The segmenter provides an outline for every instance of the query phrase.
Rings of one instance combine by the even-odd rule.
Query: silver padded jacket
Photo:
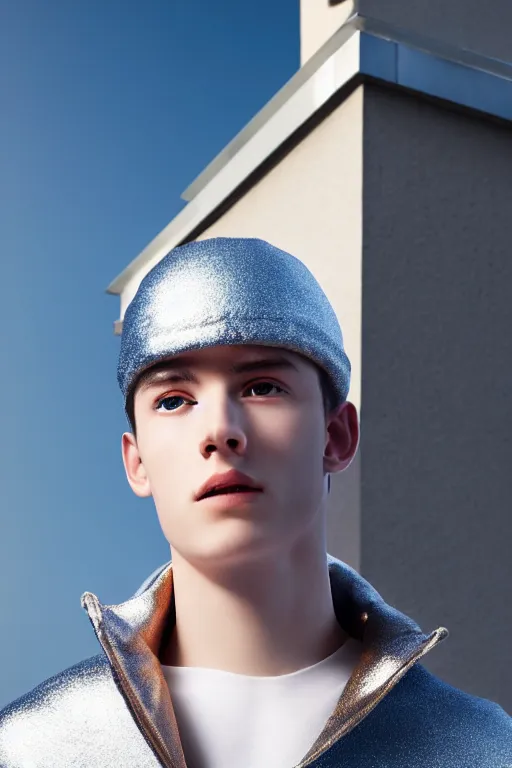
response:
[[[429,673],[418,661],[449,635],[443,626],[425,635],[413,620],[386,603],[376,590],[350,566],[327,554],[334,610],[343,628],[362,643],[361,657],[324,728],[296,768],[342,766],[346,768],[433,768],[440,765],[444,768],[499,768],[512,765],[512,719],[498,704],[462,692]],[[131,598],[118,605],[102,605],[96,596],[86,591],[81,602],[88,614],[101,647],[101,653],[58,674],[0,711],[0,768],[187,768],[170,694],[159,664],[159,649],[165,632],[172,628],[174,612],[172,561],[154,572]]]

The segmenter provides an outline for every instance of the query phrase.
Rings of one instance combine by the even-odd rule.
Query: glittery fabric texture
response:
[[[158,361],[188,351],[219,345],[257,344],[281,347],[306,356],[323,368],[331,382],[336,398],[335,407],[346,399],[349,390],[351,365],[345,352],[341,328],[333,308],[319,284],[302,261],[260,239],[246,238],[214,238],[190,243],[171,250],[144,278],[124,315],[117,375],[119,385],[124,397],[141,372]]]
[[[507,768],[512,767],[512,719],[498,704],[464,693],[432,675],[418,661],[449,635],[443,626],[426,635],[413,620],[386,603],[376,590],[350,566],[327,554],[334,610],[342,627],[362,644],[361,657],[320,735],[299,764],[282,768]],[[104,606],[92,593],[84,593],[82,600],[101,646],[102,653],[53,677],[0,712],[0,768],[110,768],[186,768],[170,694],[160,668],[158,653],[164,627],[172,626],[173,562],[160,567],[129,600],[119,605]]]

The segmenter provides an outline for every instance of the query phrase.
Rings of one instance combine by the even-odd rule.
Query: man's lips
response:
[[[230,470],[223,473],[217,473],[213,475],[206,481],[205,481],[196,494],[195,500],[202,500],[205,496],[213,491],[220,492],[225,489],[226,490],[239,488],[240,489],[250,488],[256,490],[263,490],[259,482],[258,482],[251,477],[232,467]]]
[[[232,490],[226,488],[217,493],[205,496],[198,501],[214,506],[218,505],[223,508],[242,505],[251,503],[257,500],[259,495],[264,492],[258,489]]]
[[[205,495],[199,500],[203,500],[220,496],[224,496],[228,495],[232,496],[251,495],[259,493],[263,493],[263,491],[259,489],[239,486],[234,486],[232,487],[220,488],[210,492]]]

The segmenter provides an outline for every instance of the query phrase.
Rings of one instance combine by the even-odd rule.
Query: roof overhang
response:
[[[364,81],[379,82],[437,99],[507,121],[512,120],[512,64],[418,36],[380,21],[354,14],[283,87],[192,183],[182,195],[189,203],[108,286],[107,293],[121,295],[121,319],[114,324],[115,333],[120,333],[125,309],[133,297],[144,275],[173,248],[193,238],[224,210],[228,200],[236,200],[235,192],[260,170],[288,143],[314,125],[325,114]]]

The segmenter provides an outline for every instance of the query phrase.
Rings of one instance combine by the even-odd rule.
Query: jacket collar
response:
[[[186,768],[171,697],[159,661],[159,653],[164,635],[174,625],[173,574],[171,561],[144,583],[132,598],[118,605],[102,605],[94,594],[87,592],[82,596],[82,605],[88,614],[98,639],[112,667],[116,682],[139,727],[165,768]],[[449,635],[448,630],[442,626],[426,635],[413,620],[386,603],[375,589],[356,570],[327,553],[328,567],[336,617],[344,630],[363,644],[360,659],[319,737],[296,768],[305,768],[362,720],[396,684],[414,663]]]

